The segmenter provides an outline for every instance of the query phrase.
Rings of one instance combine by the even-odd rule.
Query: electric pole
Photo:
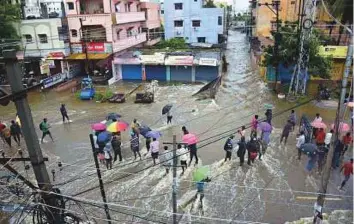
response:
[[[89,61],[88,57],[87,44],[86,42],[87,34],[85,38],[84,36],[83,25],[82,20],[83,22],[82,18],[79,18],[80,23],[81,35],[82,48],[85,54],[85,70],[86,74],[89,74]]]
[[[178,223],[177,220],[177,150],[176,135],[173,135],[173,183],[172,190],[173,212],[173,224],[177,224]]]
[[[346,89],[351,66],[353,61],[353,35],[352,31],[348,28],[348,32],[350,32],[350,41],[348,45],[347,53],[344,72],[342,80],[341,92],[340,99],[338,102],[338,107],[336,115],[335,129],[335,143],[339,138],[340,122],[344,115],[344,102],[346,93]],[[333,156],[334,154],[335,144],[329,151],[326,163],[323,174],[321,177],[321,183],[317,200],[318,211],[317,212],[322,213],[322,209],[324,205],[325,197],[327,190],[327,186],[329,182],[330,175]],[[316,210],[314,214],[316,215]],[[317,218],[315,217],[314,221]]]
[[[6,69],[7,76],[11,87],[13,98],[17,111],[19,117],[21,121],[22,129],[32,167],[37,181],[38,187],[42,190],[41,195],[46,205],[51,206],[45,209],[46,216],[49,223],[62,223],[60,213],[56,202],[56,198],[48,193],[52,191],[52,187],[49,175],[46,168],[45,163],[39,143],[35,128],[27,98],[26,89],[23,88],[21,71],[16,55],[16,50],[12,49],[10,50],[4,50],[3,53]]]
[[[102,178],[98,161],[97,154],[98,156],[98,151],[95,147],[94,139],[92,134],[89,135],[91,144],[92,147],[94,160],[96,169],[99,182],[100,190],[103,202],[104,202],[104,208],[106,215],[107,219],[109,220],[108,223],[111,224],[111,219],[108,206],[105,192],[103,183]]]

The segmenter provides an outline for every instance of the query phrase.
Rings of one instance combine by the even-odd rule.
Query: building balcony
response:
[[[151,29],[160,28],[161,26],[161,21],[159,20],[147,20],[143,23],[142,27],[145,28]]]
[[[156,44],[161,41],[161,37],[158,37],[158,38],[147,40],[146,45],[147,46],[152,46]]]
[[[146,40],[146,33],[144,32],[142,33],[128,37],[128,38],[117,40],[117,41],[113,43],[113,52],[118,52],[134,46],[144,43]]]
[[[84,26],[99,25],[103,26],[111,24],[111,15],[109,14],[87,14],[83,15],[68,15],[68,20],[70,25],[70,21],[74,19],[82,19],[82,25]]]
[[[118,12],[120,13],[116,13],[115,18],[116,19],[115,24],[123,24],[136,22],[145,21],[145,13],[143,12]]]

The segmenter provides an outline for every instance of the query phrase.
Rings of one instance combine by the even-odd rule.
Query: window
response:
[[[198,37],[197,39],[198,43],[205,43],[206,39],[205,37]]]
[[[28,34],[27,34],[25,35],[24,36],[25,40],[26,38],[26,43],[31,43],[32,41],[32,36]]]
[[[200,27],[200,20],[192,20],[192,27]]]
[[[118,29],[117,32],[117,40],[120,40],[121,38],[122,29]]]
[[[164,10],[161,10],[161,14],[164,14]]]
[[[222,16],[218,16],[218,25],[222,25]]]
[[[199,0],[194,0],[194,2],[197,2]]]
[[[134,30],[133,32],[134,27],[131,27],[127,29],[127,37],[129,37],[133,36],[133,34]]]
[[[177,20],[175,21],[174,22],[174,27],[183,27],[183,20]]]
[[[182,10],[183,8],[183,3],[177,3],[173,4],[175,5],[175,10]]]
[[[69,10],[74,10],[74,3],[72,2],[68,2],[67,5]]]
[[[291,1],[291,5],[294,5],[296,2],[297,1]]]
[[[69,30],[71,31],[71,36],[73,37],[77,37],[77,30],[73,29]]]
[[[38,34],[38,36],[41,44],[42,43],[48,43],[47,35],[45,34]]]

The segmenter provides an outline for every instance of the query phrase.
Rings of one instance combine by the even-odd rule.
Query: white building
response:
[[[221,8],[207,8],[203,7],[204,1],[202,0],[171,0],[164,2],[164,11],[165,39],[169,39],[177,37],[184,38],[187,43],[205,43],[216,44],[224,42],[225,20],[225,11]]]

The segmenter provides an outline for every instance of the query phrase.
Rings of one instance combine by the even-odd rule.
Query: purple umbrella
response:
[[[145,137],[152,138],[156,138],[157,139],[161,137],[163,135],[158,131],[150,131],[146,133]]]
[[[258,124],[258,129],[259,129],[264,132],[270,132],[272,131],[272,127],[269,123],[265,122],[262,122]]]

